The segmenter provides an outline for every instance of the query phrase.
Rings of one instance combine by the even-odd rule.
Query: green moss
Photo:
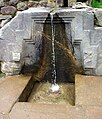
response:
[[[0,78],[4,77],[6,75],[4,73],[0,72]]]

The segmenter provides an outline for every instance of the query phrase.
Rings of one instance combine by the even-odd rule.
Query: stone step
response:
[[[88,76],[80,75],[76,75],[75,80],[75,98],[76,96],[75,105],[78,106],[102,106],[102,77],[100,76]]]
[[[92,106],[83,107],[64,105],[60,105],[54,104],[56,105],[50,104],[41,104],[29,103],[25,102],[23,103],[19,102],[15,104],[9,115],[9,119],[102,119],[102,107]]]
[[[24,103],[19,103],[19,102],[15,104],[11,112],[10,113],[10,119],[84,119],[84,112],[82,108],[80,107],[69,106],[65,105],[49,104],[43,104],[27,103],[28,102]]]
[[[85,111],[85,116],[86,114],[85,119],[102,119],[102,107],[98,106],[91,106],[89,107],[89,106],[84,109]]]
[[[3,82],[1,83],[0,84],[0,113],[4,113],[3,114],[7,113],[12,109],[13,105],[17,102],[19,97],[24,89],[28,82],[31,78],[31,76],[26,76],[21,75],[17,76],[7,76]]]

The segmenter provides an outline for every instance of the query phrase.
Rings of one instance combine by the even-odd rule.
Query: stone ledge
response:
[[[98,106],[94,107],[93,106],[91,107],[87,107],[86,110],[86,119],[101,119],[102,117],[102,107],[96,107]]]
[[[23,103],[19,102],[15,104],[15,105],[11,111],[9,115],[10,119],[29,119],[27,118],[31,119],[35,119],[33,118],[38,119],[101,119],[102,115],[102,107],[96,106],[87,106],[81,107],[73,106],[61,105],[45,104],[29,103],[25,102]]]
[[[22,92],[30,79],[31,79],[31,76],[25,76],[21,75],[23,76],[19,75],[21,76],[10,76],[5,78],[5,82],[4,80],[0,85],[0,113],[6,114],[7,113],[11,110],[12,107],[17,101]]]
[[[59,105],[55,104],[57,105],[49,104],[43,104],[27,103],[18,103],[20,102],[16,103],[11,112],[10,113],[10,119],[29,119],[27,118],[31,119],[35,119],[33,118],[38,119],[84,119],[84,112],[82,108],[81,107],[77,107],[64,105]]]

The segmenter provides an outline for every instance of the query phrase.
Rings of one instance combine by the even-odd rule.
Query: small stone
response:
[[[24,2],[19,2],[17,5],[17,9],[21,11],[24,10],[26,10],[28,7],[26,3]]]
[[[11,5],[15,5],[20,1],[18,0],[10,0],[9,3]]]
[[[14,15],[16,13],[17,9],[13,6],[5,6],[7,7],[2,7],[1,9],[1,13],[4,15]]]
[[[21,69],[21,64],[18,62],[2,62],[1,65],[1,71],[7,75],[18,75],[20,73]]]
[[[0,7],[3,7],[5,5],[4,0],[0,0]]]
[[[96,20],[95,24],[99,26],[102,26],[102,9],[94,9],[94,13],[96,18]]]
[[[40,2],[36,1],[29,0],[29,5],[28,3],[29,7],[36,7],[40,4],[38,3]]]
[[[42,7],[46,7],[47,6],[47,2],[45,1],[41,1],[39,2]]]
[[[90,8],[91,10],[91,7],[87,6],[86,3],[78,2],[74,2],[74,5],[73,3],[69,3],[71,4],[72,8],[79,9],[86,8]]]

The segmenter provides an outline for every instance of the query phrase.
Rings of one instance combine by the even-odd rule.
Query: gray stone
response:
[[[102,27],[95,27],[93,31],[91,31],[91,44],[100,44],[100,43],[102,40]]]
[[[96,18],[96,23],[98,26],[102,26],[102,9],[94,9],[94,13]]]
[[[3,20],[7,19],[11,19],[13,17],[10,15],[0,15],[0,21]]]
[[[4,0],[0,0],[0,7],[3,7],[5,5]]]
[[[97,60],[97,63],[96,74],[101,75],[102,75],[102,40],[101,40],[98,46],[97,52],[98,52],[97,58],[98,56]]]
[[[24,64],[28,66],[36,64],[39,61],[40,55],[42,51],[41,46],[42,48],[42,40],[43,28],[46,20],[50,25],[50,21],[47,18],[49,13],[51,9],[49,8],[31,8],[29,9],[18,13],[10,22],[3,26],[0,30],[0,45],[1,51],[5,51],[4,52],[0,52],[0,60],[3,62],[18,62],[22,65],[24,65]],[[68,43],[72,43],[75,50],[74,54],[76,59],[78,60],[78,64],[84,68],[84,72],[85,74],[96,75],[102,75],[102,60],[101,56],[102,48],[101,50],[102,42],[102,28],[100,27],[94,28],[93,17],[93,11],[89,11],[88,9],[76,9],[58,8],[56,11],[58,16],[57,17],[61,18],[63,22],[64,22],[66,35],[69,40]],[[60,21],[58,21],[56,19],[55,23]],[[73,51],[72,47],[71,48]]]
[[[83,20],[84,30],[93,30],[94,28],[94,14],[91,12],[87,12],[83,14]]]
[[[5,6],[7,7],[2,7],[1,9],[1,13],[5,15],[14,15],[16,12],[17,11],[15,7],[13,6]]]
[[[21,0],[10,0],[9,3],[11,5],[15,5]]]
[[[17,10],[22,10],[20,11],[27,9],[28,7],[26,3],[24,2],[19,2],[17,5]]]
[[[0,27],[2,27],[10,21],[9,17],[8,19],[4,20],[1,21]]]
[[[29,5],[28,3],[29,7],[36,7],[41,6],[41,3],[40,5],[38,1],[29,0]]]
[[[21,69],[21,64],[18,62],[2,62],[1,65],[1,71],[7,75],[18,75],[20,73]]]

